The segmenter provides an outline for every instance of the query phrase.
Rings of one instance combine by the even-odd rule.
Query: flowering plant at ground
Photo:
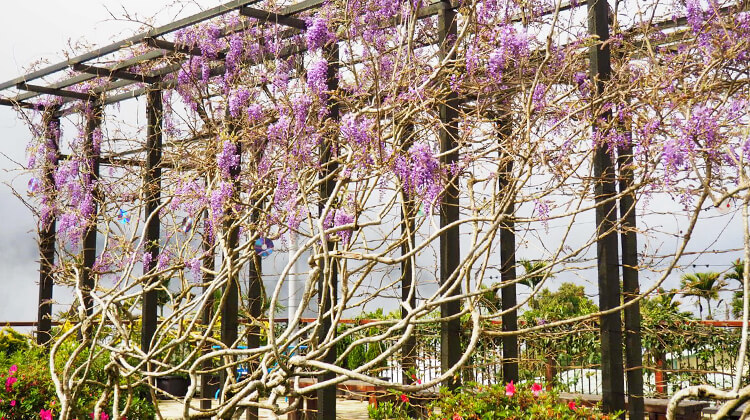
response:
[[[10,354],[0,353],[0,403],[0,418],[10,420],[26,420],[42,418],[49,418],[48,412],[54,414],[59,404],[48,370],[48,366],[42,352],[33,348],[26,351],[20,351]]]
[[[0,415],[0,419],[13,420],[49,420],[58,418],[62,407],[55,391],[55,387],[50,374],[48,356],[45,349],[30,344],[28,338],[18,334],[25,338],[26,349],[8,353],[0,352]],[[80,385],[80,391],[69,409],[71,419],[88,420],[93,415],[94,407],[102,395],[100,384],[107,380],[104,368],[108,355],[102,354],[91,367],[88,381]],[[144,387],[139,387],[131,398],[129,413],[125,416],[120,416],[118,420],[127,418],[148,419],[154,418],[154,411]],[[103,420],[111,419],[111,400],[96,420]],[[70,348],[63,348],[64,352],[58,356],[67,360]],[[121,398],[119,406],[124,407],[126,398]]]
[[[542,391],[542,384],[525,382],[516,384],[512,383],[484,386],[471,383],[453,392],[442,390],[439,397],[430,407],[429,420],[490,420],[499,419],[522,420],[563,419],[567,420],[582,419],[603,419],[616,418],[611,415],[603,413],[594,407],[581,407],[573,401],[566,403],[559,400],[556,392]]]

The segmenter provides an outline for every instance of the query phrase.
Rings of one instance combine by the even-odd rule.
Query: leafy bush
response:
[[[547,328],[543,331],[527,334],[523,338],[528,354],[533,355],[539,360],[546,361],[553,361],[559,368],[585,366],[597,366],[600,362],[599,339],[592,321]],[[520,318],[522,322],[528,325],[542,325],[547,323],[595,313],[598,309],[595,303],[585,295],[584,287],[569,283],[564,283],[554,292],[546,288],[540,291],[530,302],[531,309],[523,313]],[[522,372],[523,376],[528,379],[538,376],[543,366],[534,366],[530,372]]]
[[[9,355],[21,350],[26,350],[29,346],[29,341],[28,337],[8,327],[4,327],[0,332],[0,352]]]
[[[376,342],[359,345],[354,347],[349,352],[340,363],[350,369],[354,369],[373,360],[385,351],[387,345],[382,342]],[[337,345],[337,354],[340,358],[346,348],[350,347],[351,343],[361,338],[374,336],[383,332],[379,327],[370,327],[362,330],[356,333],[343,338]],[[366,319],[393,319],[394,314],[384,314],[381,307],[374,312],[366,313],[356,318],[357,320]],[[368,372],[372,374],[376,373],[379,368],[384,368],[387,362],[383,361]],[[349,327],[345,325],[339,325],[339,335],[343,335]]]
[[[540,384],[510,384],[504,385],[482,386],[474,384],[470,384],[453,392],[442,390],[439,398],[430,407],[429,420],[497,420],[501,419],[520,420],[563,419],[567,420],[586,419],[610,419],[610,415],[601,413],[597,408],[583,407],[574,402],[568,403],[560,402],[555,392],[545,392]]]
[[[54,411],[59,405],[49,371],[49,366],[41,349],[34,347],[25,350],[19,350],[10,354],[0,353],[0,393],[0,418],[25,420],[39,418],[41,409]]]
[[[411,419],[408,415],[408,402],[397,402],[387,401],[381,403],[376,406],[368,405],[368,415],[370,419],[375,420],[398,419]]]
[[[44,418],[56,418],[60,405],[51,376],[49,366],[49,357],[45,348],[28,344],[28,338],[10,329],[5,336],[22,337],[26,346],[18,346],[13,353],[0,352],[0,419],[15,420],[24,420]],[[102,392],[101,385],[106,377],[104,367],[109,358],[108,354],[102,353],[95,361],[84,383],[72,403],[72,418],[89,419],[96,403]],[[133,419],[153,419],[155,415],[154,407],[150,402],[148,390],[145,386],[138,386],[131,389],[131,399],[127,417]],[[68,346],[58,355],[61,360],[69,356],[74,346]],[[123,391],[118,406],[124,410],[128,392]],[[84,358],[88,352],[82,352]],[[45,416],[40,415],[44,410]]]

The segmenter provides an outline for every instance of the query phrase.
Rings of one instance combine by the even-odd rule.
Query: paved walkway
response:
[[[361,401],[342,399],[337,399],[337,419],[356,420],[368,420],[367,401]],[[158,405],[162,416],[166,420],[173,420],[182,419],[183,406],[179,402],[173,401],[160,401]],[[268,410],[260,409],[260,419],[272,419],[274,418]],[[234,417],[236,419],[245,419],[244,413]],[[287,415],[278,416],[278,420],[287,420]],[[282,402],[279,404],[283,407],[285,404]],[[197,406],[197,402],[194,404]]]

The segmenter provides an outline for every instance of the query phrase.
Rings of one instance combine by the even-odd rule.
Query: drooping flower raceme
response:
[[[315,93],[321,100],[325,100],[325,93],[327,89],[327,81],[328,61],[323,58],[318,60],[317,60],[310,65],[307,72],[307,85],[313,93]]]
[[[429,212],[432,206],[437,203],[442,192],[443,188],[442,178],[443,174],[440,163],[426,144],[419,143],[411,147],[408,152],[407,156],[400,156],[396,159],[394,171],[401,181],[405,192],[413,197],[418,199],[425,203],[425,211]]]
[[[328,28],[328,23],[326,19],[322,17],[316,17],[309,20],[307,24],[307,31],[305,37],[306,43],[309,50],[314,51],[320,49],[329,42],[335,40],[335,36]]]
[[[240,157],[237,151],[237,147],[233,141],[229,140],[225,140],[222,145],[222,150],[216,157],[217,164],[221,172],[223,177],[228,179],[232,177],[232,171],[238,167],[240,163]]]

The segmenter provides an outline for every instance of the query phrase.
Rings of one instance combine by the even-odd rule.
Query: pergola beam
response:
[[[111,70],[118,70],[127,68],[153,59],[159,58],[164,56],[163,51],[149,51],[149,52],[133,57],[117,63],[116,65],[112,66]],[[49,85],[50,88],[60,89],[91,80],[95,78],[95,75],[87,74],[80,74]],[[40,93],[34,92],[28,92],[17,96],[14,100],[23,101],[37,97],[41,94]],[[31,80],[30,76],[26,76],[26,81]]]
[[[161,79],[153,76],[141,75],[122,70],[110,69],[88,65],[80,64],[75,64],[72,66],[75,71],[86,73],[100,77],[104,77],[115,78],[137,82],[149,83],[153,84],[158,83]]]
[[[39,107],[33,104],[28,103],[4,98],[0,98],[0,105],[12,107],[17,106],[22,108],[33,109],[38,109]]]
[[[37,79],[64,70],[71,65],[88,61],[113,53],[119,50],[142,42],[146,39],[164,35],[224,14],[241,7],[259,2],[261,0],[234,0],[221,5],[217,6],[199,13],[133,36],[116,42],[70,59],[44,68],[21,77],[16,78],[4,83],[0,84],[0,91],[10,88],[19,83]]]
[[[153,38],[148,38],[144,41],[151,47],[169,51],[177,53],[181,53],[194,56],[201,56],[202,52],[200,48],[183,45],[164,40]],[[218,52],[217,59],[223,60],[226,56],[226,52]]]
[[[301,30],[305,30],[307,26],[304,20],[281,14],[262,10],[247,6],[240,8],[240,14],[270,23],[280,24]]]
[[[25,82],[20,82],[15,86],[19,89],[45,94],[61,97],[88,101],[92,101],[96,99],[96,96],[89,94],[47,87],[29,84]]]
[[[148,38],[155,38],[238,9],[244,9],[248,12],[266,17],[276,16],[288,22],[302,21],[289,16],[319,7],[323,4],[324,0],[307,0],[281,9],[278,13],[263,11],[247,7],[260,0],[235,0],[197,14],[114,43],[104,47],[0,84],[0,92],[21,83],[25,83],[63,70],[69,67],[102,57],[139,43],[148,42]],[[176,45],[167,41],[158,40],[160,51],[151,51],[123,61],[114,66],[109,70],[119,70],[165,56],[161,48],[171,51],[177,49],[184,53],[194,55],[196,49]],[[35,110],[35,105],[21,102],[38,96],[44,92],[29,92],[10,99],[0,98],[0,105],[21,107]],[[419,10],[419,17],[422,18],[435,15],[448,4],[452,9],[458,7],[458,0],[434,2]],[[60,89],[90,80],[98,75],[82,74],[50,85],[49,88]],[[685,17],[676,19],[666,19],[651,24],[655,29],[664,29],[686,25]],[[146,89],[136,89],[131,91],[115,95],[113,100],[107,100],[106,105],[146,94]],[[718,10],[717,14],[724,15],[737,11],[747,10],[750,2],[744,1],[737,5],[724,7]],[[578,3],[565,2],[557,8],[546,9],[541,13],[545,15],[556,12],[574,9]],[[131,83],[116,83],[103,88],[96,88],[94,92],[106,92],[125,86]],[[246,25],[242,24],[223,29],[225,36],[240,30]],[[158,71],[162,75],[179,70],[179,64],[167,72]],[[511,19],[515,22],[521,20],[521,16]],[[140,82],[140,80],[127,82]]]

